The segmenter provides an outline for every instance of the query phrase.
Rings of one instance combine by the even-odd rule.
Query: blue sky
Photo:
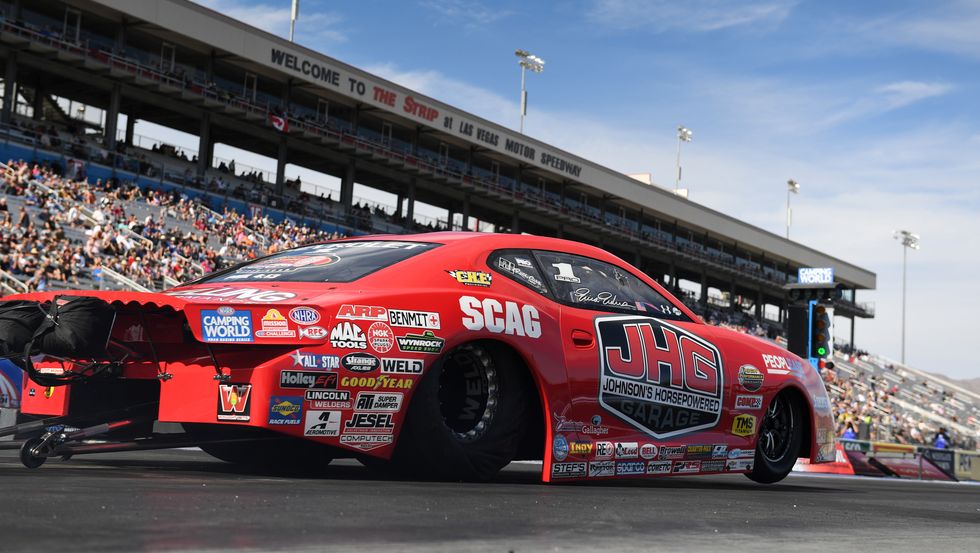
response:
[[[297,42],[499,123],[518,127],[519,71],[513,49],[524,48],[547,60],[545,73],[528,77],[529,103],[526,133],[626,173],[651,172],[656,183],[672,184],[678,123],[694,130],[694,141],[683,149],[684,180],[694,200],[777,233],[785,232],[785,181],[793,177],[803,188],[794,201],[792,238],[878,273],[878,291],[859,293],[858,300],[876,302],[877,318],[857,323],[857,345],[896,359],[900,352],[901,248],[892,238],[893,230],[906,227],[922,235],[922,250],[910,254],[907,359],[914,366],[959,377],[980,377],[980,364],[968,355],[967,333],[980,313],[980,296],[976,289],[980,268],[980,144],[980,1],[934,1],[622,0],[492,1],[468,0],[302,0]],[[290,0],[200,0],[202,4],[285,37],[288,31]]]

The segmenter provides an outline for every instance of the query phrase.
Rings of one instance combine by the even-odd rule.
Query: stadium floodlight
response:
[[[905,365],[906,337],[906,294],[907,272],[907,253],[909,249],[917,250],[920,249],[920,236],[907,230],[898,230],[893,232],[893,237],[901,243],[903,247],[903,267],[902,290],[902,319],[901,342],[901,363]]]
[[[792,194],[798,194],[800,190],[800,186],[798,182],[790,178],[787,182],[787,203],[786,212],[787,216],[786,229],[786,238],[790,239],[790,229],[792,221],[792,214],[790,200]]]
[[[680,160],[681,152],[681,144],[684,142],[691,142],[693,139],[693,131],[680,124],[677,129],[678,146],[677,149],[676,168],[675,193],[679,193],[680,188],[679,184],[681,180],[681,164]]]
[[[519,64],[521,68],[521,87],[520,110],[520,123],[519,132],[523,134],[525,116],[527,108],[526,71],[529,70],[535,73],[542,73],[544,69],[545,61],[539,57],[534,55],[523,49],[516,49],[515,54],[519,59]]]

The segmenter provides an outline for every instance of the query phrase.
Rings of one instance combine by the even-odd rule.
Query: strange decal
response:
[[[596,333],[599,339],[600,365],[599,402],[606,410],[650,436],[661,439],[716,427],[721,417],[724,385],[722,359],[718,348],[701,338],[678,327],[656,319],[631,316],[596,317]]]

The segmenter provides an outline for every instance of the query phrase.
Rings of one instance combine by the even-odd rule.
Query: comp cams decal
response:
[[[716,427],[721,417],[724,383],[724,374],[720,352],[713,344],[676,326],[653,318],[629,316],[596,317],[596,334],[599,338],[600,368],[599,402],[607,411],[654,438],[662,439]]]

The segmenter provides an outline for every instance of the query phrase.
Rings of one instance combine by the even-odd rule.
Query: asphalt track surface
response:
[[[794,475],[778,485],[760,486],[739,475],[555,485],[538,484],[540,465],[512,463],[494,482],[479,484],[421,482],[381,476],[352,461],[336,461],[320,476],[288,477],[257,473],[216,461],[196,449],[79,456],[67,462],[52,460],[37,470],[22,468],[14,451],[0,451],[0,552],[160,551],[495,551],[504,552],[545,551],[799,551],[980,552],[980,485]]]

